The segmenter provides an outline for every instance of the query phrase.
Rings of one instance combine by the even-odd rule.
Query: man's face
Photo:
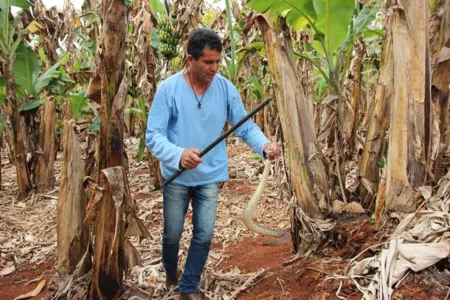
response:
[[[202,55],[196,61],[190,54],[188,57],[188,62],[190,67],[190,71],[195,78],[197,82],[204,83],[208,83],[212,81],[215,75],[218,71],[221,58],[221,53],[216,50],[212,50],[206,46],[203,50]]]

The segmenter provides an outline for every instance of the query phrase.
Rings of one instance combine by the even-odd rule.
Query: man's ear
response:
[[[190,54],[188,54],[187,58],[187,62],[189,66],[194,60],[194,57]]]

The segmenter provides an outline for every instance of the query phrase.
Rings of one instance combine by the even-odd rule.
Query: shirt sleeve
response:
[[[265,143],[270,142],[258,126],[254,123],[251,118],[235,130],[235,134],[246,142],[247,145],[252,148],[255,152],[264,157],[263,148]],[[229,111],[228,116],[228,121],[232,126],[247,115],[247,113],[245,109],[238,91],[234,86],[229,87],[228,108]]]
[[[149,112],[146,131],[146,145],[153,155],[163,163],[174,169],[179,169],[179,164],[182,154],[185,149],[178,146],[169,141],[167,134],[169,123],[171,110],[169,100],[163,86],[160,86],[157,90]]]

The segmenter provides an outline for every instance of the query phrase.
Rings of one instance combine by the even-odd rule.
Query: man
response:
[[[188,43],[187,68],[163,81],[158,88],[149,114],[146,135],[146,143],[150,151],[160,160],[163,179],[167,179],[182,166],[187,170],[163,189],[163,210],[164,224],[162,244],[162,261],[166,274],[166,284],[168,288],[177,284],[179,242],[183,229],[185,216],[191,199],[193,214],[192,218],[193,233],[183,274],[179,282],[180,299],[201,299],[201,295],[197,290],[202,272],[209,253],[216,215],[219,183],[228,179],[228,160],[225,141],[221,142],[203,157],[199,157],[200,150],[205,148],[222,134],[223,128],[227,120],[233,125],[247,114],[237,90],[230,81],[217,74],[221,60],[222,44],[217,34],[208,29],[198,29],[190,35]],[[235,131],[236,135],[243,139],[254,151],[273,160],[280,152],[278,144],[269,141],[262,132],[252,121],[248,120]]]

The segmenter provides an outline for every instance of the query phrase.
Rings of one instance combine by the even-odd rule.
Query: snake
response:
[[[263,243],[264,246],[275,246],[280,245],[286,243],[289,239],[289,234],[288,232],[276,229],[268,228],[254,222],[253,217],[254,211],[262,195],[265,185],[267,181],[270,169],[270,161],[265,159],[264,165],[264,169],[262,177],[254,193],[249,201],[245,207],[243,217],[245,226],[252,232],[257,233],[268,236],[280,238],[277,240]]]

